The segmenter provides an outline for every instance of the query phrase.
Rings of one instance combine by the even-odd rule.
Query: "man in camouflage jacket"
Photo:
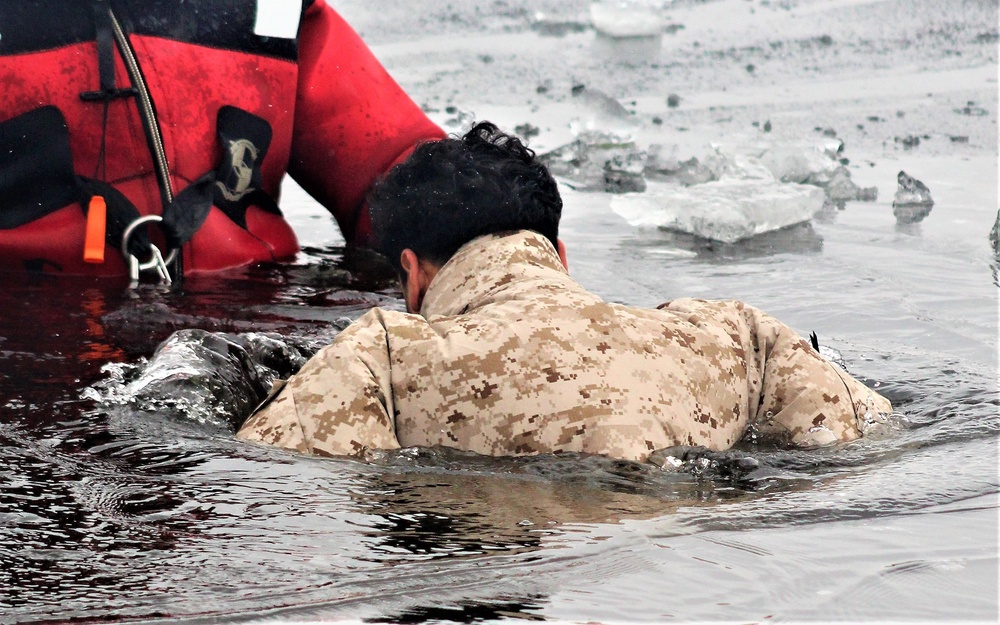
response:
[[[483,123],[464,137],[424,145],[380,184],[370,202],[381,249],[399,268],[409,314],[373,308],[316,355],[243,425],[239,437],[321,455],[360,455],[367,449],[441,445],[492,455],[522,455],[573,450],[644,462],[654,450],[680,445],[695,445],[723,451],[741,439],[749,428],[801,445],[853,440],[862,434],[866,423],[892,410],[888,401],[822,357],[792,329],[744,303],[681,299],[652,310],[607,303],[578,285],[567,274],[564,249],[555,234],[562,205],[553,181],[520,142]],[[514,181],[508,189],[495,181]],[[524,171],[511,171],[512,161]]]

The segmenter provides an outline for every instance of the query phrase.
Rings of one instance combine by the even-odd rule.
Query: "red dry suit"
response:
[[[389,76],[357,34],[322,0],[22,0],[0,3],[0,270],[31,270],[65,274],[124,275],[129,269],[121,248],[123,232],[140,215],[163,215],[163,224],[139,229],[127,241],[130,254],[148,257],[151,241],[164,251],[179,247],[185,274],[291,257],[299,250],[296,238],[277,206],[280,182],[286,172],[334,214],[348,243],[365,245],[369,232],[365,196],[373,181],[419,142],[444,135]],[[93,195],[106,199],[104,263],[83,262],[84,235]]]

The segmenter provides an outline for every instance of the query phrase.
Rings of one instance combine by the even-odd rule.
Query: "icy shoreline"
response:
[[[850,187],[844,201],[893,197],[897,189],[896,172],[904,170],[933,189],[950,181],[935,177],[958,160],[997,154],[997,8],[989,2],[965,2],[959,10],[944,4],[907,3],[896,0],[718,0],[707,2],[644,3],[658,9],[663,33],[659,54],[627,60],[610,53],[591,23],[590,2],[533,2],[508,0],[484,7],[384,2],[376,8],[348,0],[337,7],[369,41],[387,68],[427,112],[449,132],[459,132],[475,119],[489,119],[509,130],[527,133],[531,146],[542,154],[567,146],[590,131],[629,137],[639,152],[659,146],[683,160],[712,154],[714,144],[750,146],[764,141],[782,151],[831,139],[841,142],[849,183],[869,194],[852,197]],[[620,191],[640,191],[626,182]],[[580,180],[563,176],[578,189]]]

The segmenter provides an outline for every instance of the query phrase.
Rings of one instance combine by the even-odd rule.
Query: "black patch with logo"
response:
[[[215,204],[235,222],[245,228],[246,224],[245,215],[247,209],[252,203],[277,214],[281,214],[273,199],[262,190],[262,179],[261,164],[267,153],[272,137],[271,125],[262,118],[232,106],[224,106],[219,111],[217,121],[217,134],[223,151],[221,161],[217,171],[214,193]]]
[[[273,198],[262,189],[261,164],[267,153],[272,137],[272,128],[266,120],[236,107],[225,106],[220,109],[217,119],[217,134],[222,150],[221,160],[217,169],[206,173],[179,193],[164,212],[164,225],[171,247],[178,247],[189,240],[205,221],[213,204],[221,210],[235,223],[246,229],[246,211],[249,206],[255,205],[266,211],[282,215]]]

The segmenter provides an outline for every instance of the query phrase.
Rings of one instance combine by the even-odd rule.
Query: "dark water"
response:
[[[410,623],[545,620],[590,622],[737,621],[998,621],[998,264],[987,238],[998,211],[995,79],[983,88],[980,67],[996,64],[996,2],[729,2],[724,8],[769,20],[799,6],[803,11],[742,41],[734,18],[716,35],[692,13],[672,15],[684,29],[665,41],[663,65],[611,71],[593,62],[587,33],[544,39],[504,29],[533,13],[507,0],[489,6],[418,2],[341,3],[417,101],[445,116],[448,104],[491,111],[546,127],[567,130],[561,94],[580,80],[667,119],[658,132],[672,142],[701,142],[773,118],[775,141],[817,136],[812,127],[836,126],[858,185],[879,187],[879,201],[826,211],[809,224],[729,246],[629,226],[610,209],[610,196],[565,190],[564,232],[573,277],[608,299],[648,307],[679,296],[745,299],[842,353],[849,368],[891,397],[902,415],[895,427],[847,445],[792,451],[743,445],[733,452],[692,458],[673,470],[573,455],[495,460],[444,450],[412,449],[360,461],[310,458],[235,441],[227,420],[274,375],[373,305],[401,308],[391,278],[369,255],[344,253],[329,216],[291,187],[281,202],[307,250],[297,265],[264,267],[187,281],[180,290],[126,289],[125,283],[0,276],[0,622],[355,620]],[[921,221],[899,220],[890,205],[900,168],[928,184],[937,203]],[[154,358],[155,349],[178,330],[214,332],[211,350],[181,340]],[[530,4],[569,20],[590,5],[560,0]],[[222,375],[247,368],[246,350],[271,358],[252,380]],[[895,148],[894,136],[920,132],[920,149]],[[989,109],[987,117],[958,114],[970,99]],[[928,68],[928,84],[906,82],[913,67]],[[665,93],[681,93],[681,107],[666,112]],[[445,46],[440,32],[464,35]],[[197,384],[171,384],[170,372]],[[203,376],[206,361],[220,377]]]
[[[309,458],[238,442],[210,410],[217,397],[143,397],[135,387],[157,345],[178,329],[195,328],[238,336],[277,332],[305,351],[320,344],[372,304],[400,307],[385,270],[365,255],[344,256],[341,247],[309,248],[298,266],[258,268],[221,277],[188,281],[179,292],[146,287],[132,293],[115,283],[4,277],[0,357],[0,620],[7,623],[83,620],[364,619],[379,622],[469,622],[506,619],[637,621],[688,620],[997,619],[997,480],[996,266],[986,238],[993,218],[989,189],[957,181],[944,171],[932,215],[916,227],[896,224],[889,204],[851,204],[807,226],[771,235],[748,245],[716,246],[657,231],[636,231],[608,210],[608,196],[567,193],[566,237],[573,275],[610,299],[648,305],[683,294],[747,299],[840,350],[854,373],[872,379],[906,417],[896,429],[851,444],[817,450],[762,449],[747,443],[732,453],[692,459],[674,470],[572,455],[515,460],[482,458],[445,450],[405,450],[363,462]],[[334,229],[308,201],[291,198],[297,229],[327,241]]]

